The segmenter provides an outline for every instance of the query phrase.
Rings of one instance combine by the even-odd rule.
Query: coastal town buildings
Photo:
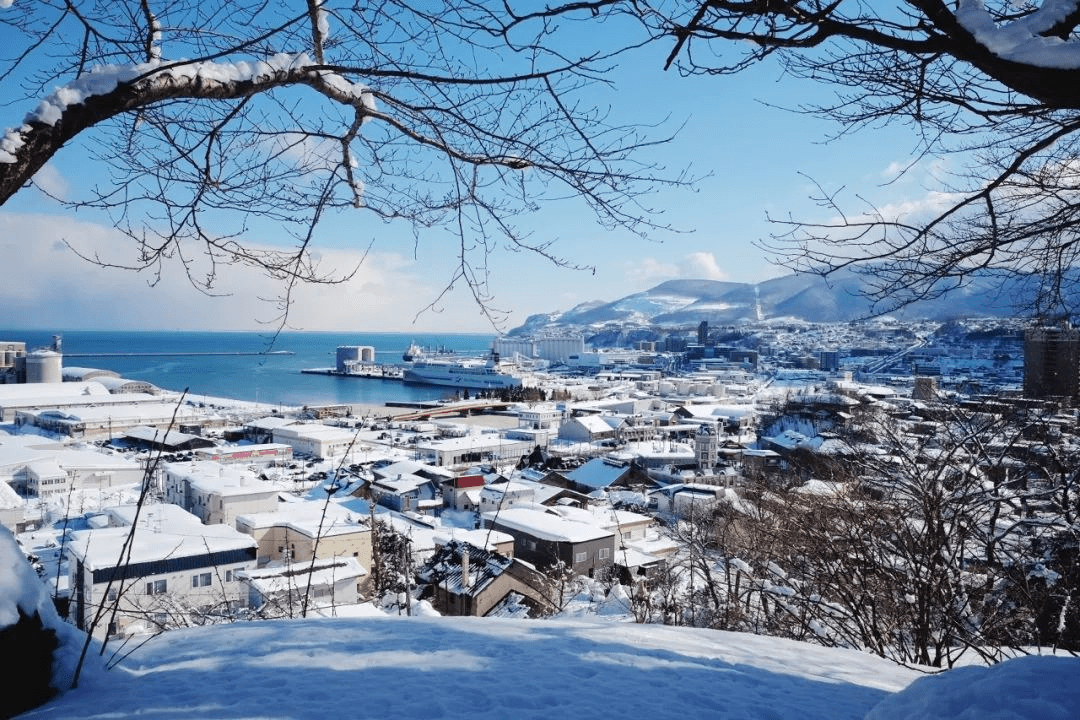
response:
[[[124,392],[88,368],[67,374],[68,382],[0,387],[0,410],[8,419],[0,440],[0,521],[26,535],[44,576],[64,578],[53,589],[72,608],[71,621],[89,628],[92,609],[110,601],[108,581],[120,578],[134,588],[113,633],[131,633],[177,625],[177,618],[244,611],[267,617],[296,606],[300,586],[315,605],[351,605],[374,597],[380,528],[402,542],[392,547],[401,577],[429,577],[426,597],[446,613],[487,614],[498,608],[544,607],[543,594],[530,598],[518,581],[555,568],[554,575],[621,581],[637,589],[686,564],[672,524],[704,513],[751,513],[750,496],[798,486],[831,487],[815,474],[851,447],[844,439],[864,429],[867,417],[888,417],[900,434],[923,437],[941,427],[949,411],[962,407],[992,418],[1037,411],[1048,417],[1038,437],[1008,445],[1010,467],[1040,454],[1036,439],[1059,452],[1072,446],[1077,412],[1051,397],[1025,397],[1020,334],[983,325],[901,328],[884,322],[859,331],[847,324],[812,328],[773,322],[755,329],[753,364],[737,352],[700,349],[704,363],[666,359],[662,370],[654,363],[667,344],[649,340],[606,354],[611,363],[533,370],[533,395],[503,398],[498,392],[376,409],[336,405],[333,413],[298,407],[180,401],[176,395]],[[141,557],[130,574],[110,552],[132,527],[149,549],[185,533],[200,540],[180,546],[184,554]],[[129,506],[145,488],[148,509],[163,501],[187,516],[157,510],[125,525],[120,512],[98,510],[121,496]],[[62,551],[44,541],[63,518],[72,518],[81,539]],[[446,547],[466,537],[482,553]],[[359,345],[344,360],[368,362]],[[436,573],[416,572],[435,557]],[[708,328],[706,344],[724,328]]]

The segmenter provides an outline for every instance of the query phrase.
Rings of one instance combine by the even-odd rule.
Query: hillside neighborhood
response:
[[[493,390],[410,407],[348,406],[280,408],[96,379],[87,369],[33,370],[33,363],[61,364],[60,353],[9,355],[31,378],[1,384],[0,519],[15,536],[62,617],[99,641],[126,643],[176,628],[265,618],[347,616],[366,606],[385,613],[531,618],[601,614],[635,622],[745,631],[867,651],[906,664],[947,668],[974,658],[993,662],[1031,645],[1080,650],[1080,617],[1075,610],[1080,441],[1075,388],[1055,394],[1045,328],[1027,332],[1013,321],[973,321],[820,325],[798,322],[711,328],[705,323],[657,346],[587,349],[571,362],[538,358],[516,400]],[[1076,332],[1065,328],[1050,337],[1076,376]]]

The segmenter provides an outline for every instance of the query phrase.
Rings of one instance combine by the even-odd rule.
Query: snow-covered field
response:
[[[900,718],[1064,720],[1075,717],[1080,698],[1080,658],[1027,657],[990,668],[967,667],[934,676],[853,650],[834,649],[757,635],[630,623],[615,617],[537,621],[526,620],[387,616],[372,610],[370,616],[248,622],[171,631],[150,639],[111,644],[104,655],[90,654],[79,684],[23,717],[77,719],[163,718],[272,719],[326,717],[373,718],[630,718],[796,718],[896,720]],[[9,534],[0,538],[0,626],[14,622],[17,607],[42,614],[60,633],[59,674],[70,677],[82,635],[56,618],[44,589]],[[110,671],[105,665],[123,657]]]
[[[968,667],[932,677],[856,651],[830,649],[755,635],[594,621],[527,621],[494,619],[381,617],[257,622],[174,631],[149,641],[110,672],[93,663],[77,690],[67,692],[25,717],[74,719],[151,717],[160,718],[471,718],[794,718],[851,719],[946,718],[1028,718],[1046,720],[1075,719],[1080,700],[1080,659],[1043,657],[1014,660],[991,669]]]

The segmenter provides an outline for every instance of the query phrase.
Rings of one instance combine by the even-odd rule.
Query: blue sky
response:
[[[614,116],[659,124],[657,135],[681,129],[673,143],[654,149],[649,159],[663,164],[672,175],[685,168],[702,179],[692,188],[667,189],[643,199],[681,232],[659,232],[648,239],[599,227],[582,203],[562,203],[521,221],[537,240],[555,240],[553,252],[596,272],[560,269],[533,255],[499,250],[489,258],[492,306],[505,312],[500,329],[515,327],[530,314],[563,310],[588,300],[613,300],[677,277],[754,282],[783,273],[753,243],[775,231],[765,216],[823,217],[808,198],[813,192],[808,176],[833,189],[842,186],[886,204],[922,205],[928,200],[928,168],[918,167],[895,183],[884,184],[911,156],[915,139],[902,128],[871,128],[830,143],[824,141],[839,128],[809,115],[773,107],[828,100],[830,89],[784,77],[776,65],[765,65],[732,77],[686,78],[661,70],[666,47],[658,46],[624,59],[611,76],[615,89],[597,95],[600,104],[610,104]],[[281,312],[272,300],[278,287],[253,273],[229,271],[222,274],[217,297],[193,290],[179,266],[167,267],[163,278],[95,266],[77,257],[66,245],[119,262],[130,257],[130,245],[95,214],[67,210],[34,189],[26,189],[0,209],[0,240],[6,260],[0,268],[0,299],[12,314],[10,325],[50,328],[248,329],[274,322]],[[454,264],[454,240],[438,230],[422,230],[416,242],[409,227],[388,225],[360,211],[331,218],[316,250],[325,267],[353,268],[370,243],[371,247],[354,280],[343,285],[301,288],[289,312],[289,326],[305,330],[416,331],[491,331],[491,325],[461,284],[439,300]],[[36,180],[58,196],[68,196],[89,173],[86,148],[76,143],[62,151]],[[0,106],[0,124],[11,128],[32,108],[10,103]],[[269,228],[257,241],[269,244],[288,242]]]

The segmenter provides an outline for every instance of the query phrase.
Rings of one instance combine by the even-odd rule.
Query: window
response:
[[[603,560],[609,559],[611,551],[610,548],[601,548],[598,552],[598,559]]]
[[[206,587],[211,585],[212,579],[211,573],[203,573],[192,576],[192,587]]]
[[[167,592],[167,581],[163,579],[147,582],[146,585],[146,594],[149,595],[163,594]]]
[[[226,570],[225,580],[230,583],[233,579],[233,570],[229,569],[230,570]]]
[[[115,588],[109,588],[107,595],[107,600],[111,602],[116,601],[118,597],[118,590]]]
[[[582,563],[586,562],[588,556],[587,552],[579,552],[575,554],[574,563]]]

